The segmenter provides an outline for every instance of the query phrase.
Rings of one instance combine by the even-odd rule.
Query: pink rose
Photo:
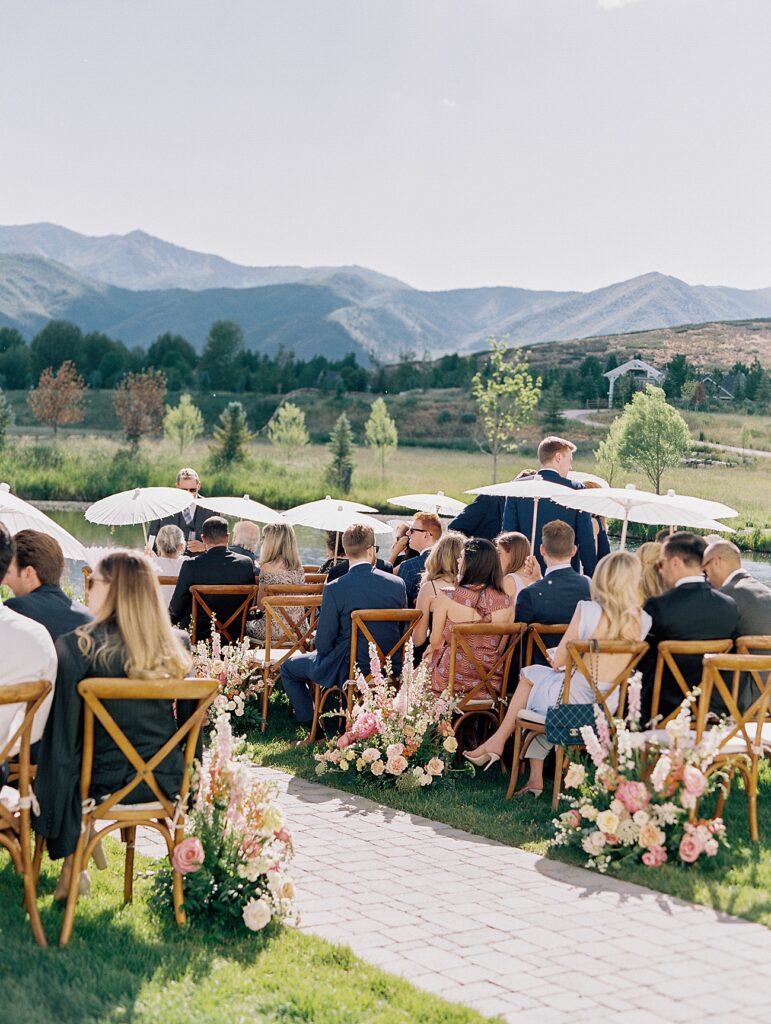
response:
[[[689,794],[697,798],[703,795],[707,781],[706,777],[702,771],[696,767],[691,765],[686,765],[683,770],[683,783],[686,790]]]
[[[193,873],[200,869],[205,857],[203,845],[199,839],[194,837],[187,837],[174,848],[171,860],[174,870],[182,874]]]
[[[685,863],[692,863],[696,861],[702,852],[703,848],[701,843],[695,835],[691,834],[685,834],[682,839],[679,848],[679,857]]]
[[[389,773],[395,775],[401,775],[408,766],[408,760],[399,754],[388,758],[385,770]],[[402,746],[398,744],[394,746]]]
[[[577,830],[581,825],[581,816],[578,810],[573,809],[565,813],[565,822]]]
[[[647,807],[650,801],[650,796],[647,787],[645,783],[628,780],[621,780],[616,790],[615,798],[620,801],[628,812],[632,814]]]
[[[388,746],[386,750],[386,754],[388,759],[399,757],[404,753],[404,745],[400,743],[395,743]]]
[[[652,867],[657,867],[664,863],[667,859],[667,852],[664,846],[651,846],[642,856],[642,861],[645,866]]]
[[[345,733],[338,738],[337,743],[337,747],[341,750],[346,748],[352,744],[353,740],[349,733]]]

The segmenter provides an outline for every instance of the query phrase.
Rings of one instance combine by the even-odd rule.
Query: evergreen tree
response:
[[[381,481],[385,480],[385,462],[392,457],[398,447],[398,433],[395,421],[390,416],[384,399],[378,398],[373,402],[370,415],[365,426],[365,434],[366,444],[372,448],[378,453],[381,471]]]
[[[9,429],[13,426],[14,420],[13,410],[4,393],[0,389],[0,451],[4,449],[7,442],[7,437]]]
[[[227,467],[234,463],[240,463],[245,461],[247,457],[246,445],[255,437],[248,427],[245,410],[241,402],[233,401],[228,404],[219,417],[219,421],[213,431],[213,441],[210,447],[212,462],[219,467]]]
[[[332,457],[326,473],[326,480],[331,488],[345,494],[349,492],[351,487],[353,471],[353,438],[349,420],[346,414],[342,413],[336,422],[327,447]]]
[[[541,409],[541,425],[550,433],[558,433],[565,427],[565,419],[562,415],[562,410],[564,406],[564,397],[558,380],[544,394]]]

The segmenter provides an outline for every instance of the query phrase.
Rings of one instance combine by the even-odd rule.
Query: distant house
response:
[[[614,389],[616,380],[626,375],[632,375],[636,388],[642,389],[648,384],[660,385],[665,376],[664,372],[659,370],[640,359],[634,358],[611,370],[604,373],[604,377],[609,380],[608,408],[612,408],[613,403]]]
[[[711,374],[702,374],[699,378],[699,382],[702,386],[706,395],[711,398],[721,401],[732,401],[735,396],[734,392],[737,384],[737,375],[727,375],[719,384]]]

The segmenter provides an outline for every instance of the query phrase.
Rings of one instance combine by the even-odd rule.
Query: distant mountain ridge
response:
[[[86,330],[100,330],[131,345],[148,345],[165,330],[185,335],[199,350],[214,319],[233,319],[243,327],[249,348],[274,353],[281,344],[304,359],[320,353],[335,359],[353,351],[364,364],[372,356],[384,362],[395,362],[403,353],[431,356],[484,349],[487,335],[507,336],[512,344],[523,345],[726,320],[740,320],[771,316],[771,288],[754,290],[689,285],[679,279],[654,272],[585,293],[494,287],[425,292],[366,268],[243,267],[218,257],[187,250],[140,232],[94,238],[51,224],[0,227],[0,325],[14,326],[30,337],[51,318],[70,319]]]

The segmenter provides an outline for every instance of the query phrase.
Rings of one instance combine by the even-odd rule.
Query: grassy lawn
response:
[[[355,777],[345,778],[339,774],[317,778],[312,752],[295,749],[292,744],[299,734],[288,722],[286,711],[275,696],[266,734],[253,733],[247,745],[249,757],[254,761],[366,797],[393,808],[420,815],[539,854],[546,855],[552,816],[547,790],[541,799],[505,800],[506,780],[497,769],[470,776],[460,775],[455,782],[402,794]],[[698,867],[685,868],[670,864],[654,869],[623,867],[616,876],[771,927],[771,767],[767,763],[762,770],[759,803],[760,844],[749,843],[746,802],[740,783],[736,782],[726,806],[726,821],[731,849],[710,861],[701,861]],[[570,859],[564,851],[554,851],[555,858]]]
[[[139,879],[133,906],[122,908],[122,846],[107,843],[110,865],[106,872],[92,871],[92,896],[80,901],[73,937],[66,950],[36,948],[20,902],[21,885],[7,858],[3,857],[0,880],[0,975],[8,1018],[30,1024],[226,1024],[303,1024],[403,1024],[406,1020],[430,1024],[480,1024],[487,1019],[467,1008],[449,1004],[356,959],[348,948],[333,945],[289,928],[265,935],[241,931],[235,934],[176,929],[172,917],[161,920],[151,914],[147,897],[150,881]],[[51,903],[56,871],[46,859],[40,887],[42,918],[50,941],[56,936],[63,911]],[[152,862],[138,858],[140,870]]]

